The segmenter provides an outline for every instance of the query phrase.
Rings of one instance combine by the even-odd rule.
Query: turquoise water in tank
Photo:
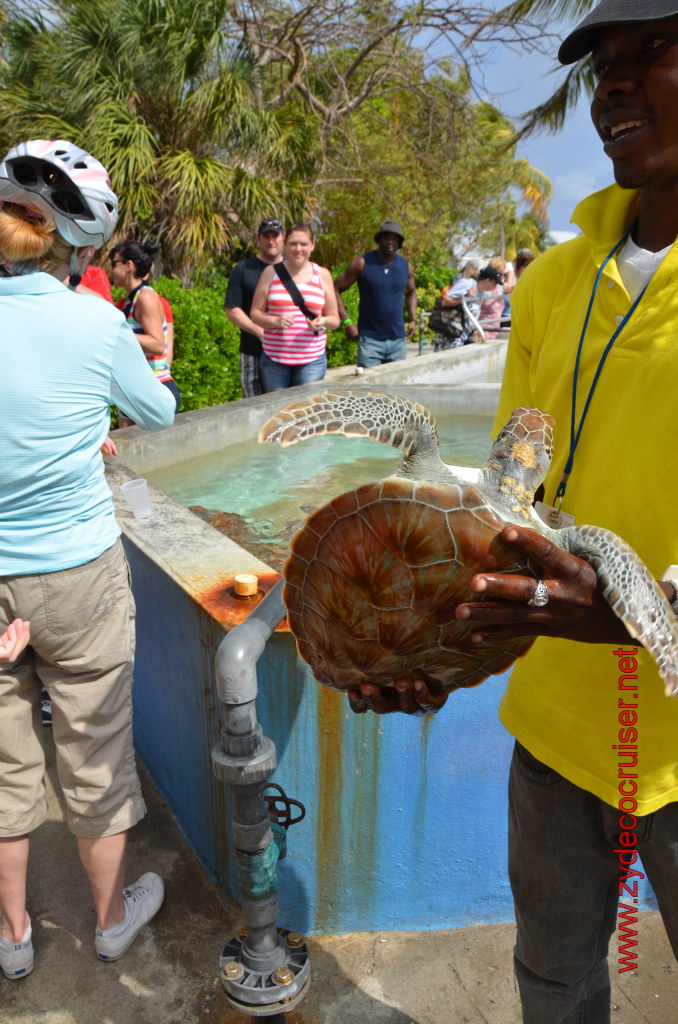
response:
[[[182,504],[236,514],[245,520],[252,532],[252,536],[274,541],[289,537],[301,524],[309,513],[335,496],[362,484],[382,478],[395,470],[402,456],[398,450],[366,438],[347,438],[340,435],[323,435],[284,449],[272,444],[262,445],[253,440],[232,446],[215,453],[147,473],[148,479]],[[438,418],[443,462],[466,466],[481,466],[489,451],[493,417],[451,415]]]

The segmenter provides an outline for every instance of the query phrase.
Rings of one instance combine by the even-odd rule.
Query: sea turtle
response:
[[[534,640],[530,637],[475,645],[470,638],[478,625],[455,620],[455,605],[480,598],[467,585],[479,570],[534,574],[498,536],[505,523],[528,525],[562,548],[591,562],[603,587],[605,598],[633,637],[645,645],[657,663],[668,695],[678,693],[678,621],[660,587],[635,552],[613,532],[594,526],[571,526],[554,531],[542,522],[531,507],[534,494],[550,465],[554,420],[537,409],[517,408],[498,436],[481,470],[447,466],[440,460],[437,423],[426,408],[394,395],[346,391],[319,395],[288,406],[262,426],[258,441],[288,446],[305,438],[329,433],[370,437],[404,451],[404,457],[392,475],[341,495],[313,513],[291,543],[291,553],[285,565],[283,598],[299,652],[319,681],[342,691],[367,682],[389,687],[396,679],[423,679],[438,693],[479,684],[489,675],[504,671]]]

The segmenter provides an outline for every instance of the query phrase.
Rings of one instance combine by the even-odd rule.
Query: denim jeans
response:
[[[524,1024],[610,1024],[610,983],[607,959],[609,942],[616,926],[620,868],[618,856],[619,810],[566,780],[516,742],[509,781],[509,874],[514,898],[517,928],[515,968],[521,998]],[[636,818],[639,860],[634,868],[644,872],[652,885],[674,953],[678,958],[678,803],[671,803],[651,815]],[[620,900],[633,907],[631,896]]]
[[[278,363],[262,352],[260,360],[260,376],[264,394],[270,392],[321,380],[325,377],[327,362],[325,354],[307,363],[294,365]]]
[[[366,368],[404,359],[407,355],[407,344],[406,337],[384,340],[367,337],[360,335],[358,345],[357,366]]]

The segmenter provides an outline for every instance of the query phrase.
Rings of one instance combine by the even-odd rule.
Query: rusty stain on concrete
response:
[[[235,595],[233,576],[224,576],[219,582],[204,589],[197,589],[192,593],[193,598],[223,626],[229,630],[244,621],[256,606],[280,579],[279,574],[272,572],[266,575],[258,575],[258,594],[252,598],[240,598]],[[285,618],[277,627],[278,631],[289,632],[289,627]]]

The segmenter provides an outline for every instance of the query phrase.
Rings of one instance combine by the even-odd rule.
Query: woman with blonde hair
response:
[[[109,426],[109,404],[114,402],[149,429],[162,429],[173,422],[174,400],[153,375],[134,336],[119,312],[95,296],[73,294],[92,253],[110,238],[117,218],[117,200],[102,164],[68,141],[33,140],[14,147],[0,164],[0,341],[3,369],[3,401],[0,410],[0,946],[0,969],[10,981],[24,977],[33,970],[32,926],[26,907],[26,878],[30,833],[46,819],[40,698],[43,684],[52,700],[55,752],[66,817],[91,887],[97,916],[94,946],[99,959],[118,959],[163,902],[163,879],[149,871],[128,889],[123,888],[127,831],[145,812],[135,767],[131,728],[131,685],[134,645],[134,602],[100,450]]]

